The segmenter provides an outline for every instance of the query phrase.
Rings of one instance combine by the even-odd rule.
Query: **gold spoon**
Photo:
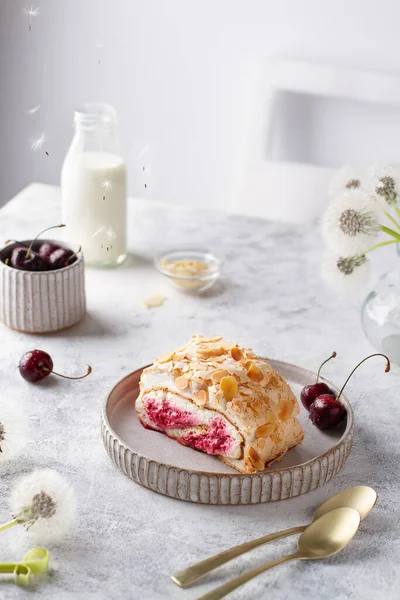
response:
[[[295,559],[303,560],[327,558],[337,553],[347,546],[357,531],[360,523],[360,514],[352,508],[337,508],[322,516],[307,527],[298,540],[298,550],[294,553],[274,560],[268,563],[255,568],[237,577],[202,596],[197,600],[219,600],[231,592],[260,574],[276,566]]]
[[[171,576],[172,581],[182,588],[187,586],[216,568],[252,549],[275,540],[299,533],[303,532],[309,525],[296,527],[267,535],[233,547],[193,565]],[[328,500],[324,503],[314,512],[312,522],[333,509],[344,507],[349,507],[355,509],[359,514],[362,521],[372,509],[375,504],[377,496],[375,491],[371,488],[367,486],[356,486],[341,492]]]

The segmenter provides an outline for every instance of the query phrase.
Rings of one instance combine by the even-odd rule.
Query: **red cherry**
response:
[[[52,253],[60,248],[60,246],[51,242],[44,242],[40,245],[39,250],[39,254],[43,261],[48,262],[49,258]]]
[[[11,252],[12,255],[4,256],[4,252],[0,254],[2,260],[8,265],[20,270],[35,271],[43,271],[47,270],[46,263],[40,255],[37,239],[44,232],[54,228],[65,227],[65,224],[54,226],[47,228],[39,233],[30,243],[29,248],[18,242]]]
[[[19,370],[22,377],[28,381],[33,383],[41,380],[48,376],[52,372],[53,366],[53,362],[49,354],[38,349],[25,353],[22,357],[19,364]]]
[[[46,265],[37,253],[32,250],[29,250],[29,255],[26,247],[16,246],[12,251],[10,261],[11,266],[16,269],[30,271],[46,271]]]
[[[332,428],[342,421],[346,416],[346,410],[342,404],[335,399],[333,395],[329,394],[323,394],[316,399],[310,406],[310,414],[309,418],[316,427],[322,430]]]
[[[337,356],[336,352],[333,352],[332,355],[321,364],[318,370],[316,379],[316,383],[306,386],[302,389],[300,397],[303,405],[307,410],[310,410],[310,406],[316,399],[319,395],[324,394],[333,394],[332,390],[323,382],[318,382],[321,369],[323,365],[333,358]]]
[[[309,411],[312,403],[321,395],[326,394],[333,395],[332,390],[323,382],[318,382],[304,387],[301,392],[300,398],[303,405]]]
[[[316,427],[322,430],[334,427],[346,417],[346,409],[339,401],[340,398],[345,387],[355,371],[363,362],[374,356],[383,356],[386,360],[385,372],[390,371],[390,362],[387,356],[380,353],[376,353],[365,358],[357,364],[345,381],[336,399],[332,394],[324,394],[318,397],[310,406],[310,419]]]
[[[70,249],[59,247],[52,252],[49,257],[48,262],[48,267],[50,270],[54,270],[63,268],[75,262],[76,258],[76,254]]]
[[[34,383],[43,379],[52,373],[60,377],[73,380],[82,379],[88,376],[92,372],[92,368],[88,365],[87,373],[78,377],[71,377],[53,371],[53,362],[49,354],[41,350],[35,349],[24,354],[20,360],[19,367],[19,371],[22,377],[28,381]]]

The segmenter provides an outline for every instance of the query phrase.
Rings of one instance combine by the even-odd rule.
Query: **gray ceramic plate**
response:
[[[139,392],[139,379],[143,369],[139,369],[118,382],[106,399],[102,416],[102,434],[105,447],[112,460],[123,473],[135,481],[154,491],[177,499],[206,504],[248,504],[281,500],[303,494],[326,483],[341,469],[349,454],[354,433],[353,414],[348,400],[342,395],[342,400],[347,409],[347,422],[332,430],[323,432],[314,427],[308,419],[308,412],[301,406],[299,419],[304,429],[305,437],[303,443],[287,453],[284,459],[262,472],[252,475],[242,475],[212,456],[204,454],[183,446],[160,434],[143,428],[137,418],[134,404]],[[285,377],[298,399],[302,386],[315,382],[315,374],[300,367],[270,359],[266,360]],[[337,387],[328,382],[333,390]]]

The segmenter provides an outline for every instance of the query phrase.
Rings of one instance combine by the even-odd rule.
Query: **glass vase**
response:
[[[367,338],[377,351],[387,354],[391,361],[400,365],[400,269],[394,269],[382,275],[364,300],[361,311],[361,319],[364,332]],[[397,252],[400,256],[399,246],[397,246]]]

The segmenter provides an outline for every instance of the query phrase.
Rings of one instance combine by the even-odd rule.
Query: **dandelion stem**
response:
[[[400,226],[394,218],[386,211],[384,211],[385,216],[393,223],[398,230],[400,230]]]
[[[18,519],[13,519],[13,520],[6,523],[0,526],[0,532],[4,531],[9,528],[19,523]]]
[[[383,225],[381,225],[381,231],[393,237],[398,241],[400,242],[400,233],[395,232],[394,230],[387,227]]]
[[[379,243],[372,246],[368,249],[363,252],[363,254],[365,254],[374,250],[381,247],[395,243],[399,243],[400,242],[396,239],[392,239],[394,240],[391,240]]]

